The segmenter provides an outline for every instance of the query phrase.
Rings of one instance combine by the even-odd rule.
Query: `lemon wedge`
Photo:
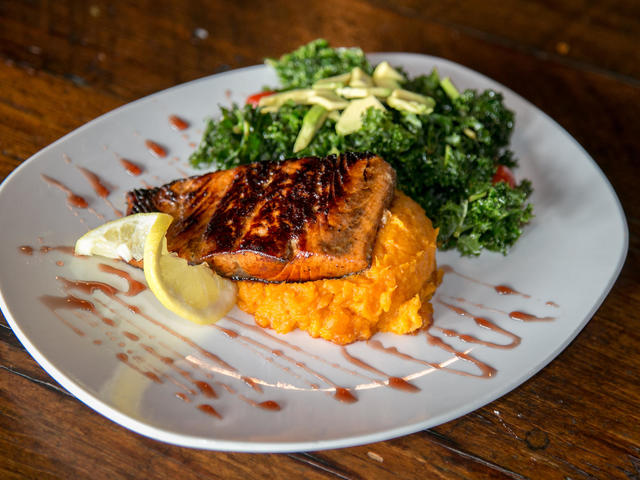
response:
[[[214,273],[207,264],[189,265],[187,261],[167,251],[166,233],[172,221],[172,216],[163,214],[156,219],[149,231],[144,244],[144,274],[150,289],[165,307],[182,317],[198,324],[209,324],[215,322],[221,318],[232,308],[236,301],[237,287],[232,281],[221,277]]]
[[[167,250],[166,233],[173,219],[170,215],[162,213],[141,213],[123,217],[104,224],[88,232],[76,241],[75,253],[81,255],[95,255],[111,258],[121,258],[128,262],[132,260],[144,260],[144,274],[150,289],[163,306],[186,319],[199,324],[209,324],[221,319],[236,303],[237,287],[233,282],[217,275],[205,263],[193,266]]]
[[[77,240],[75,247],[75,253],[79,255],[96,255],[111,258],[121,258],[129,263],[132,259],[139,261],[143,259],[145,241],[152,226],[160,216],[171,216],[160,213],[141,213],[120,218],[106,223],[88,232]]]

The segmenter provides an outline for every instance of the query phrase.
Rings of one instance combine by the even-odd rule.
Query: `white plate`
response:
[[[487,253],[469,260],[451,252],[438,254],[438,261],[479,282],[446,274],[439,296],[522,337],[519,347],[499,350],[446,337],[436,328],[432,332],[498,370],[490,380],[437,370],[381,352],[362,342],[349,347],[348,352],[385,372],[383,376],[362,369],[345,360],[338,347],[298,332],[280,337],[303,351],[286,347],[252,329],[224,320],[220,324],[246,336],[232,340],[214,328],[189,325],[164,310],[148,291],[126,299],[185,338],[181,339],[95,293],[115,314],[96,303],[102,314],[117,321],[112,328],[89,314],[59,309],[57,317],[39,300],[43,295],[66,296],[56,275],[70,279],[102,279],[122,288],[125,281],[97,270],[100,259],[81,260],[59,251],[38,254],[39,246],[72,245],[81,234],[115,215],[112,207],[97,195],[77,166],[88,168],[112,188],[109,198],[115,208],[124,211],[124,192],[147,183],[156,186],[192,171],[185,161],[202,134],[205,118],[217,112],[218,108],[278,82],[270,68],[259,66],[216,75],[152,95],[100,117],[39,152],[13,172],[0,187],[1,260],[0,283],[2,311],[21,342],[50,375],[87,405],[123,426],[150,437],[178,445],[219,450],[274,452],[335,448],[384,440],[441,424],[483,406],[524,382],[562,351],[594,314],[619,274],[627,249],[627,228],[621,206],[611,186],[588,154],[554,121],[507,88],[464,67],[442,59],[414,54],[393,53],[371,55],[373,63],[386,59],[413,74],[428,73],[435,67],[462,88],[495,89],[504,93],[506,104],[516,112],[516,127],[512,146],[521,162],[516,176],[531,179],[535,189],[532,199],[536,216],[508,256]],[[449,362],[448,367],[474,374],[476,367],[426,342],[423,334],[415,336],[378,335],[383,343],[425,360]],[[503,343],[509,340],[476,326],[472,318],[460,316],[441,304],[435,304],[435,325]],[[210,376],[193,361],[220,371],[219,366],[186,339],[223,358],[242,374],[266,382],[260,394],[240,379],[218,372]],[[212,400],[199,393],[188,403],[175,396],[195,386],[179,370],[191,372],[193,378],[210,383],[220,396]],[[87,200],[94,211],[68,206],[65,192],[43,180],[45,173]],[[333,385],[310,373],[312,369],[340,387],[358,387],[356,404],[341,403],[331,396]],[[411,393],[382,386],[371,379],[385,380],[385,375],[406,377],[422,391]],[[516,309],[557,319],[547,322],[518,322],[503,314]],[[127,174],[117,159],[118,155],[135,161],[147,170],[140,178]],[[148,138],[168,148],[168,158],[154,158],[144,146]],[[173,130],[167,120],[174,113],[192,123],[184,133]],[[490,286],[504,283],[531,296],[498,295]],[[143,344],[175,360],[175,370],[144,350]],[[278,412],[262,410],[249,402],[275,401],[283,408]],[[195,408],[202,403],[212,404],[223,418],[218,419]],[[164,377],[158,384],[135,368]],[[142,280],[141,271],[112,263]],[[18,252],[25,244],[36,248],[32,256]],[[251,323],[247,315],[234,309],[232,316]],[[129,365],[115,357],[128,352]],[[446,297],[464,297],[469,303],[459,303]]]

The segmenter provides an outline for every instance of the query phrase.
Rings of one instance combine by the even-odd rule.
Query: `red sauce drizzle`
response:
[[[496,373],[496,369],[485,363],[475,358],[470,355],[455,349],[445,342],[442,339],[427,332],[426,334],[428,343],[451,353],[457,357],[470,362],[477,366],[481,372],[481,377],[488,378],[493,377]],[[466,372],[458,371],[460,375],[477,377],[479,375],[467,374]]]
[[[40,247],[39,252],[42,254],[46,254],[52,251],[57,251],[78,257],[86,257],[82,255],[75,255],[74,247],[68,246],[44,246],[44,245]]]
[[[194,383],[203,395],[209,398],[218,398],[218,395],[209,383],[202,381],[196,381],[192,382]]]
[[[520,292],[508,286],[504,285],[492,285],[488,283],[484,282],[478,280],[460,273],[456,271],[449,265],[441,265],[440,268],[441,271],[446,274],[450,273],[458,276],[474,283],[492,288],[498,293],[502,295],[518,295],[524,298],[531,298],[531,295]],[[553,302],[547,302],[547,305],[558,306]]]
[[[134,364],[129,360],[129,356],[125,353],[117,353],[116,358],[131,368],[137,371],[154,382],[161,384],[164,382],[154,373],[149,371],[144,371]]]
[[[74,193],[67,187],[61,183],[46,175],[42,174],[42,178],[48,183],[56,187],[62,191],[67,194],[67,204],[74,207],[84,209],[88,208],[88,204],[86,200],[82,197]]]
[[[311,369],[304,363],[286,355],[280,350],[276,350],[272,349],[268,346],[249,337],[240,335],[235,332],[216,325],[211,325],[215,328],[227,334],[231,332],[241,338],[245,342],[255,346],[263,350],[269,351],[272,355],[277,356],[293,364],[297,367],[321,380],[327,384],[335,388],[339,387],[329,379],[315,370]],[[261,327],[255,327],[256,331],[292,348],[297,351],[302,351],[302,349],[287,342],[276,338],[263,332]],[[243,325],[248,328],[254,328],[252,326],[228,317],[234,323]],[[259,391],[256,387],[260,388],[251,380],[252,383],[246,383],[256,390]],[[285,371],[291,371],[286,367],[282,367]],[[244,376],[242,379],[246,382]]]
[[[34,251],[33,247],[24,245],[25,246],[20,246],[18,249],[20,253],[27,255],[33,255],[33,251]]]
[[[145,140],[145,144],[148,150],[155,156],[159,158],[165,158],[167,155],[167,151],[165,148],[158,144],[150,140]]]
[[[129,174],[134,176],[138,176],[142,174],[143,170],[140,166],[126,159],[122,158],[119,159],[121,164]]]
[[[392,388],[409,392],[419,392],[420,388],[408,382],[402,378],[398,377],[389,377],[388,381],[388,385]]]
[[[133,341],[137,341],[139,340],[139,336],[130,332],[126,331],[122,333],[124,336]]]
[[[246,376],[242,376],[241,378],[243,382],[254,390],[260,393],[263,391],[260,385],[259,385],[252,379]]]
[[[174,395],[178,398],[186,402],[186,403],[190,403],[191,401],[191,400],[186,394],[181,392],[178,392]]]
[[[127,308],[132,312],[140,316],[188,345],[208,359],[213,361],[224,368],[233,372],[237,372],[237,370],[219,357],[211,352],[201,347],[192,340],[191,339],[180,334],[163,323],[144,313],[139,307],[126,303],[115,295],[111,295],[111,298],[122,305]],[[75,282],[71,282],[68,286],[69,288],[76,287]],[[82,288],[82,282],[79,282],[78,288]]]
[[[447,336],[452,337],[456,337],[468,343],[474,343],[484,345],[492,348],[507,349],[513,349],[521,343],[521,338],[518,336],[502,328],[485,318],[472,315],[467,311],[459,307],[440,301],[438,302],[459,315],[472,318],[477,325],[487,329],[501,334],[508,337],[512,340],[510,344],[499,344],[482,340],[472,335],[462,334],[450,329],[440,328],[439,330]]]
[[[102,282],[90,281],[71,281],[62,277],[55,277],[64,283],[66,289],[77,289],[86,293],[90,294],[97,290],[103,293],[127,308],[132,312],[140,316],[182,341],[193,348],[206,358],[231,371],[236,372],[237,370],[219,357],[211,352],[203,348],[187,337],[178,333],[163,323],[147,315],[137,306],[126,303],[115,295],[120,291],[112,286]]]
[[[70,295],[65,297],[58,297],[45,295],[38,298],[53,314],[75,333],[80,336],[84,336],[86,334],[62,316],[57,313],[57,310],[62,309],[70,309],[74,310],[79,309],[91,312],[95,312],[95,307],[92,303]]]
[[[348,353],[347,348],[341,347],[343,357],[353,364],[361,368],[372,372],[382,376],[387,376],[387,374],[356,357]],[[405,380],[398,377],[392,377],[390,376],[385,384],[386,385],[392,388],[415,392],[420,391],[420,389]]]
[[[214,416],[222,420],[222,416],[216,411],[214,407],[208,404],[202,404],[197,406],[198,409],[203,412],[209,415]]]
[[[89,301],[70,295],[63,297],[58,297],[46,295],[39,298],[48,307],[55,310],[63,309],[72,310],[81,310],[91,312],[96,312],[95,305]]]
[[[297,352],[305,354],[334,368],[340,369],[354,375],[366,378],[371,381],[376,381],[373,378],[364,376],[360,373],[342,368],[339,364],[329,362],[321,356],[308,352],[297,346],[268,333],[261,327],[254,325],[245,323],[231,317],[227,316],[227,319],[235,324],[254,331],[264,337],[268,338],[277,343],[288,347]],[[273,349],[250,338],[242,336],[244,340],[270,352],[274,356],[282,358],[310,374],[321,380],[332,387],[337,389],[341,388],[329,379],[318,372],[308,367],[302,362],[296,361],[292,358],[284,354],[283,350]],[[318,384],[310,384],[311,388],[315,389],[319,389]],[[215,329],[221,327],[214,325]],[[334,398],[339,399],[335,395]]]
[[[498,294],[503,295],[519,295],[525,298],[530,298],[530,295],[519,292],[508,286],[504,285],[498,285],[493,287]]]
[[[105,187],[98,175],[94,173],[83,167],[77,167],[85,176],[89,181],[96,194],[102,198],[106,198],[110,193],[109,188]]]
[[[334,398],[341,402],[346,403],[353,403],[357,402],[357,398],[347,389],[342,387],[336,387],[335,391]]]
[[[267,410],[276,411],[280,411],[281,409],[280,405],[276,402],[274,401],[268,400],[257,404],[258,407]]]
[[[112,286],[99,282],[70,281],[61,277],[56,277],[65,283],[66,288],[75,288],[88,293],[92,293],[95,289],[100,290],[108,296],[132,312],[140,316],[191,347],[205,357],[226,369],[233,372],[237,372],[237,370],[219,357],[213,353],[203,348],[189,338],[175,331],[163,323],[144,313],[139,307],[127,303],[120,299],[116,294],[120,291]]]
[[[424,365],[439,369],[443,368],[440,364],[432,362],[417,358],[403,352],[398,351],[397,347],[386,347],[378,340],[368,340],[366,343],[374,349],[379,350],[403,359],[420,363]]]
[[[190,126],[188,122],[181,118],[176,115],[170,115],[169,118],[169,122],[172,127],[176,130],[183,131],[181,130],[186,130]]]
[[[224,333],[227,337],[234,339],[238,337],[239,335],[238,333],[232,330],[218,326],[217,325],[217,329]]]
[[[163,383],[163,382],[155,373],[148,371],[147,371],[143,373],[145,376],[156,383]]]
[[[538,317],[524,312],[518,311],[513,311],[509,313],[509,317],[513,319],[529,322],[546,321],[551,321],[555,320],[555,317]]]
[[[130,296],[134,296],[147,289],[146,285],[132,278],[130,274],[125,271],[111,266],[106,264],[101,263],[97,266],[101,271],[119,276],[127,281],[129,286],[128,290],[124,295]]]
[[[100,291],[106,295],[113,298],[119,290],[112,286],[108,284],[102,282],[94,281],[71,281],[63,277],[57,276],[56,279],[62,281],[65,285],[66,288],[73,288],[81,291],[87,294],[93,294],[96,290]]]

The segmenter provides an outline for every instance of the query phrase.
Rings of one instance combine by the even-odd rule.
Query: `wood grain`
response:
[[[626,212],[630,233],[628,258],[617,283],[585,329],[556,360],[516,390],[475,412],[435,428],[390,441],[339,450],[292,454],[260,455],[200,451],[171,446],[132,433],[90,410],[54,382],[31,358],[2,318],[0,324],[0,478],[347,478],[640,478],[640,336],[637,325],[640,302],[640,191],[639,187],[640,5],[633,1],[584,2],[506,1],[419,2],[406,0],[390,3],[373,0],[308,2],[264,1],[173,2],[41,1],[0,2],[0,180],[40,149],[97,116],[130,101],[172,85],[228,69],[254,64],[318,37],[326,37],[335,45],[359,45],[367,51],[411,51],[441,56],[462,63],[507,85],[553,117],[590,153],[614,187]]]

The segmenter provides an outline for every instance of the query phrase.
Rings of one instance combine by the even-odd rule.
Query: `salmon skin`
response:
[[[225,277],[273,282],[297,282],[340,277],[366,270],[370,265],[372,250],[384,211],[389,205],[394,194],[396,177],[393,168],[379,156],[363,153],[345,153],[324,158],[310,157],[273,162],[260,162],[174,181],[158,188],[132,190],[127,194],[128,214],[159,211],[172,215],[174,220],[167,233],[167,248],[193,264],[206,262],[219,274]]]

